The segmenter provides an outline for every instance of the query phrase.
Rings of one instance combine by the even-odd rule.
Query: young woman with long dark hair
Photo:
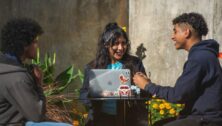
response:
[[[87,125],[100,126],[123,126],[124,116],[123,107],[123,101],[119,100],[105,100],[97,101],[86,99],[91,96],[89,96],[89,77],[87,73],[91,69],[130,69],[131,73],[131,79],[133,74],[137,72],[141,72],[145,74],[145,70],[141,60],[134,56],[130,55],[130,42],[125,31],[115,23],[110,23],[106,25],[106,26],[103,32],[99,38],[97,51],[95,59],[86,65],[85,71],[84,82],[83,86],[80,92],[80,98],[83,99],[83,103],[89,107],[89,120]],[[132,101],[128,100],[125,108],[126,112],[125,114],[126,118],[126,126],[143,126],[147,125],[147,111],[145,108],[145,101],[143,100]],[[141,92],[141,95],[146,96],[145,92]]]

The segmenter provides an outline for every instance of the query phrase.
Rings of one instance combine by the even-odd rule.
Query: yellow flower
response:
[[[170,104],[166,102],[164,104],[165,106],[169,106]]]
[[[171,105],[168,103],[164,103],[164,104],[167,110],[168,108],[168,110],[171,109]]]
[[[121,28],[124,30],[123,31],[127,32],[125,31],[127,30],[125,26]]]
[[[73,124],[75,126],[79,126],[79,121],[75,120],[74,119]]]
[[[146,101],[145,104],[150,105],[151,103],[151,101]]]
[[[158,102],[162,101],[160,99],[156,99],[157,103]]]
[[[182,107],[182,105],[180,104],[176,104],[177,107]]]
[[[156,95],[152,95],[152,98],[156,98]]]
[[[168,102],[166,100],[162,99],[161,101],[165,103]]]
[[[158,104],[154,103],[156,104],[154,104],[151,106],[155,109],[158,109]]]
[[[165,105],[164,104],[160,104],[159,107],[160,109],[164,109],[165,107]]]
[[[151,103],[151,101],[148,101],[149,106]]]
[[[160,110],[159,114],[160,112],[160,115],[164,115],[165,111],[164,113],[164,110]]]
[[[84,115],[83,113],[83,117],[86,119],[88,115],[86,112]]]
[[[173,115],[174,114],[177,112],[173,109],[170,109],[169,113]]]

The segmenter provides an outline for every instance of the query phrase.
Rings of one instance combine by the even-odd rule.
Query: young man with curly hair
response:
[[[36,58],[36,50],[38,46],[38,37],[44,32],[38,23],[30,19],[24,18],[10,20],[4,25],[1,32],[1,42],[0,65],[0,125],[3,126],[39,126],[72,126],[64,123],[48,122],[42,122],[46,120],[45,115],[45,97],[42,89],[40,84],[42,79],[40,71],[36,68],[31,71],[24,66],[24,61],[27,59],[32,59]]]
[[[141,73],[137,73],[134,77],[134,83],[142,89],[154,96],[165,99],[170,102],[177,103],[185,104],[185,108],[181,112],[179,118],[175,121],[168,123],[164,126],[217,126],[222,125],[222,72],[221,67],[219,61],[217,57],[219,52],[219,45],[216,41],[212,39],[206,40],[202,40],[202,36],[207,35],[208,31],[207,25],[202,15],[195,13],[185,13],[173,19],[173,25],[174,25],[172,37],[176,49],[183,49],[189,52],[187,61],[184,66],[183,71],[181,75],[176,82],[175,87],[166,87],[158,85],[154,83],[147,77]]]

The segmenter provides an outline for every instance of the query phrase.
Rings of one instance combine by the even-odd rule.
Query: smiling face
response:
[[[111,59],[111,63],[114,63],[122,59],[124,55],[126,52],[127,48],[127,44],[126,40],[123,36],[119,36],[121,37],[118,37],[114,43],[113,44],[113,45],[108,46],[109,54],[109,55]]]
[[[188,28],[180,26],[179,24],[175,24],[173,30],[172,39],[175,43],[174,44],[176,49],[186,49],[187,43],[187,39],[190,33],[190,30]]]

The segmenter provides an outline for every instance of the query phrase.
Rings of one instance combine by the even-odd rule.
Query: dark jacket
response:
[[[148,111],[145,106],[145,100],[139,100],[137,101],[127,101],[126,109],[126,118],[127,126],[143,126],[147,125],[147,118],[148,120],[147,113]],[[87,72],[91,69],[93,68],[92,65],[94,61],[93,61],[87,65],[85,69],[84,80],[83,86],[80,91],[80,99],[87,99],[82,101],[84,102],[83,103],[90,108],[89,113],[89,118],[94,121],[92,121],[91,125],[96,125],[96,123],[95,123],[99,118],[101,113],[101,109],[102,101],[92,101],[88,100],[87,101],[88,97],[90,97],[88,93],[89,89],[89,80]],[[123,69],[130,69],[131,71],[131,77],[134,73],[139,72],[145,73],[145,70],[141,60],[133,56],[130,56],[126,59],[128,60],[121,61],[123,64]],[[118,119],[118,123],[122,126],[123,124],[124,117],[123,114],[124,107],[123,105],[123,101],[119,100],[117,102],[117,114],[116,118]],[[144,91],[140,94],[144,97],[148,97],[146,93]]]
[[[34,82],[33,78],[24,66],[14,60],[9,58],[2,54],[0,54],[0,125],[11,125],[15,124],[17,126],[22,125],[27,121],[33,121],[37,122],[42,120],[44,118],[44,114],[43,107],[45,103],[43,102],[44,100],[41,88],[36,86],[35,82]]]
[[[159,86],[153,83],[149,84],[144,89],[153,95],[155,94],[158,97],[163,98],[171,102],[180,103],[185,103],[185,109],[181,113],[182,117],[198,118],[205,119],[222,119],[222,72],[220,64],[218,58],[217,58],[219,50],[219,45],[216,41],[212,40],[205,40],[196,44],[191,48],[189,52],[188,59],[184,66],[183,72],[176,82],[175,87],[165,87]]]

